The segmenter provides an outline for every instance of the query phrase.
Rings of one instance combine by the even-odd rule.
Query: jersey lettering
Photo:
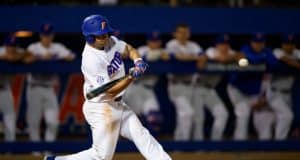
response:
[[[115,52],[114,58],[112,59],[110,63],[107,67],[107,71],[110,78],[111,77],[116,74],[119,70],[119,69],[123,62],[121,56],[122,55],[118,52]]]

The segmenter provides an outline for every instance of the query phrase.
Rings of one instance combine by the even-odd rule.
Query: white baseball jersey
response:
[[[166,49],[169,54],[173,54],[177,53],[188,54],[198,55],[199,54],[203,51],[201,47],[196,43],[192,41],[187,41],[185,45],[181,44],[180,42],[175,39],[171,40],[166,44]]]
[[[280,75],[276,76],[276,75],[272,77],[272,80],[271,87],[280,90],[290,90],[292,86],[294,80],[293,76],[285,75],[284,76]],[[292,54],[285,53],[282,49],[276,48],[278,49],[274,49],[273,53],[275,57],[279,60],[284,56],[288,56],[290,59],[299,60],[300,60],[300,50],[296,49],[294,50]]]
[[[53,43],[48,47],[43,46],[41,43],[42,42],[37,42],[28,46],[27,50],[32,53],[35,57],[40,57],[47,54],[52,54],[54,58],[59,59],[65,58],[66,57],[73,54],[73,53],[62,44],[58,43]],[[54,77],[56,77],[52,74],[46,74],[42,73],[44,74],[30,74],[28,77],[28,82],[30,83],[48,85],[52,85],[54,82]]]
[[[192,41],[187,41],[185,45],[181,44],[178,40],[174,39],[171,39],[166,45],[166,50],[168,54],[173,55],[177,53],[185,54],[198,55],[202,52],[203,52],[203,49],[196,43]],[[191,76],[176,76],[176,79],[179,80],[190,80],[191,78]]]
[[[218,74],[211,74],[207,75],[201,74],[202,75],[198,74],[199,78],[197,79],[197,83],[199,84],[203,84],[204,86],[208,86],[214,88],[220,81],[222,77],[222,75]],[[212,60],[216,58],[219,54],[223,54],[224,53],[220,53],[215,47],[211,47],[206,50],[205,55],[209,58],[207,59]],[[229,52],[228,54],[232,55],[236,53],[232,50],[229,50]]]
[[[126,44],[124,41],[119,40],[115,37],[111,35],[109,43],[110,43],[109,47],[103,50],[99,50],[92,47],[88,44],[86,44],[82,54],[82,64],[81,69],[84,75],[85,82],[84,83],[84,96],[90,91],[111,81],[125,76],[125,69],[121,54],[124,53],[125,48]],[[88,101],[99,102],[107,100],[104,94],[102,94]],[[125,90],[120,93],[117,97],[123,95]]]

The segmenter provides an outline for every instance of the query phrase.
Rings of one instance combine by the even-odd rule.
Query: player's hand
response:
[[[170,60],[170,57],[168,53],[164,52],[161,53],[161,58],[160,56],[161,60],[166,61]]]
[[[199,70],[200,68],[200,70],[205,68],[207,63],[207,57],[205,56],[199,56],[196,62],[196,65]]]
[[[148,68],[148,64],[141,59],[139,59],[136,61],[135,61],[134,65],[135,63],[135,69],[136,67],[139,71],[139,73],[140,71],[142,75],[146,70]]]
[[[260,97],[253,105],[252,103],[252,107],[255,111],[259,111],[263,109],[267,108],[268,105],[266,99],[264,97]]]
[[[33,56],[27,56],[23,58],[22,62],[26,64],[30,64],[34,62],[35,61],[35,57]]]
[[[73,61],[75,59],[75,55],[71,54],[63,58],[65,61]]]
[[[49,60],[53,59],[53,55],[50,53],[46,53],[48,54],[45,54],[40,57],[42,61],[43,60]]]
[[[131,69],[130,67],[129,74],[129,75],[133,77],[135,79],[136,79],[142,76],[143,72],[137,67],[132,67]]]

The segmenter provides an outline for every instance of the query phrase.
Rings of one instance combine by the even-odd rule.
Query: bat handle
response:
[[[88,93],[86,96],[88,100],[89,100],[95,97],[96,96],[92,93]]]

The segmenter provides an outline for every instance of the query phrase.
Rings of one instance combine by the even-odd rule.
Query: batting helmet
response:
[[[90,43],[94,43],[95,39],[95,37],[93,36],[102,35],[113,32],[114,31],[111,27],[108,21],[104,16],[98,15],[91,15],[87,17],[86,17],[83,22],[82,27],[82,32],[85,37],[87,42]]]

